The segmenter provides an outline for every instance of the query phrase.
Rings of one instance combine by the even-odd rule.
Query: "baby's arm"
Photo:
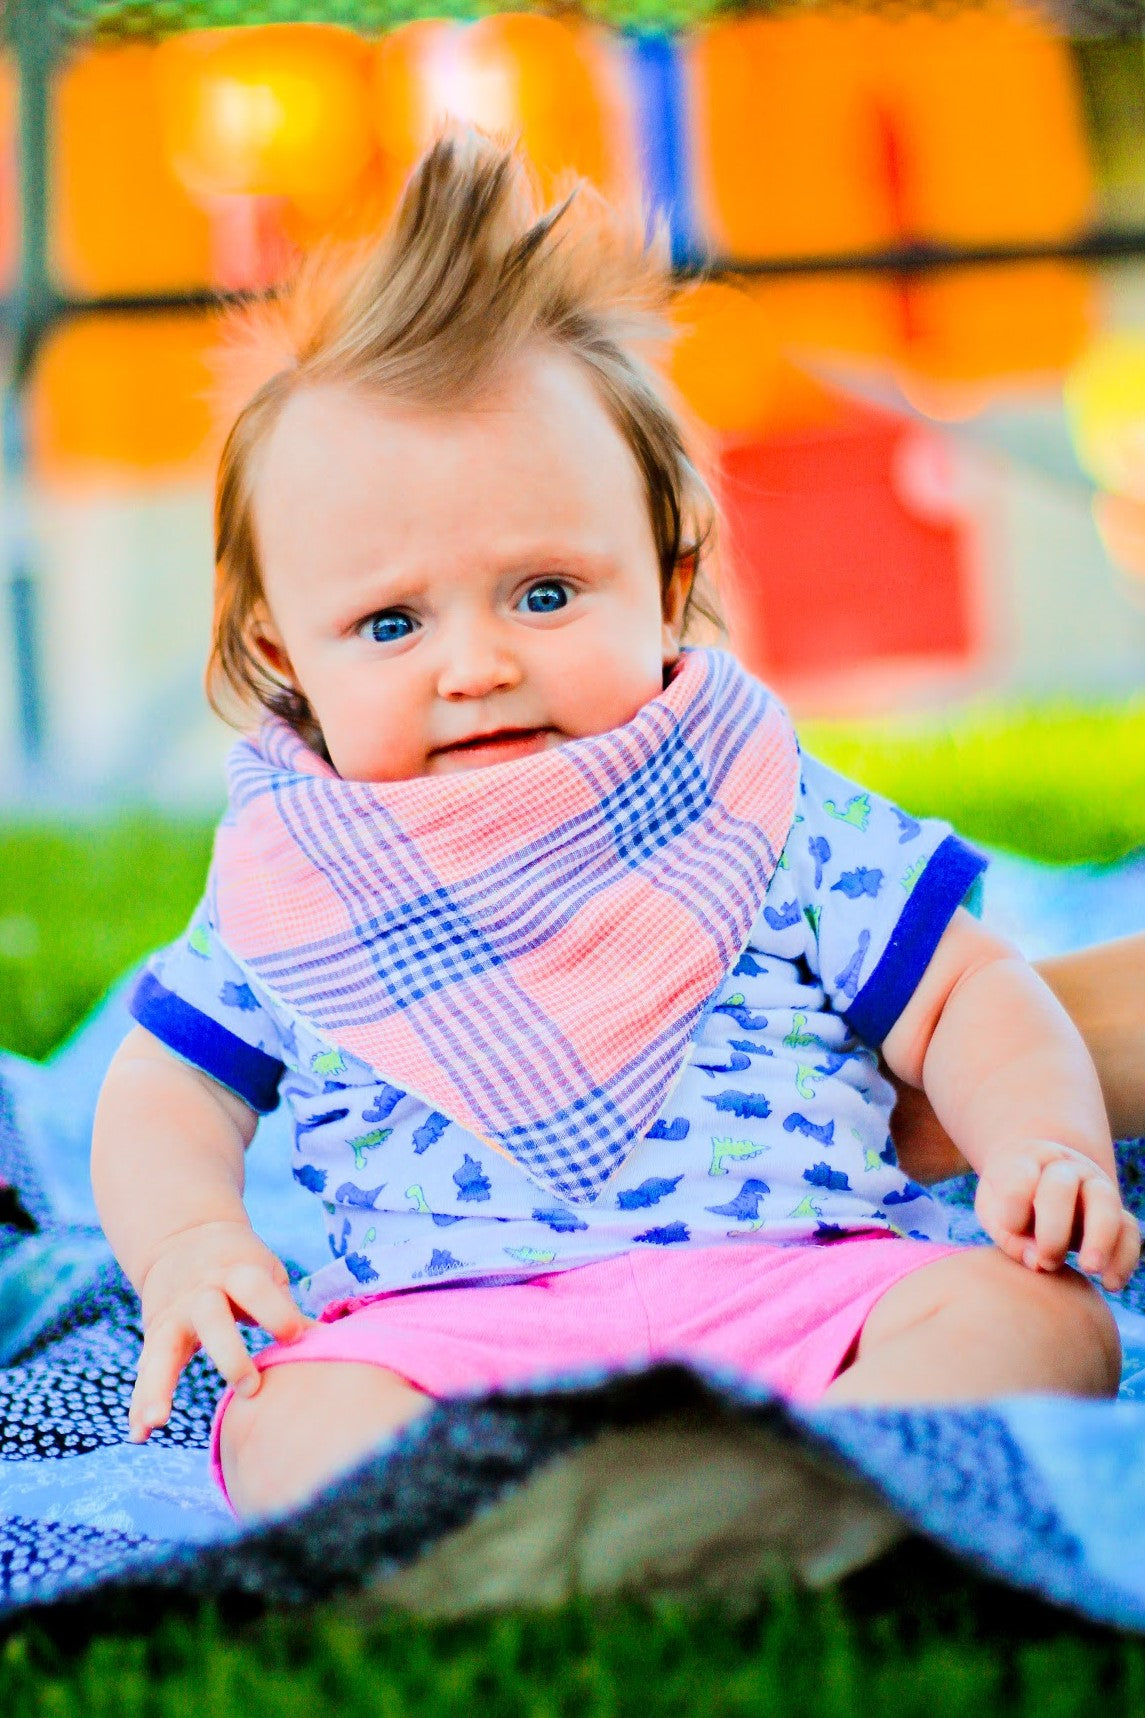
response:
[[[1107,1289],[1121,1289],[1135,1266],[1141,1248],[1137,1225],[1120,1203],[1110,1133],[1097,1074],[1081,1039],[1061,1005],[1016,951],[960,909],[945,933],[918,988],[882,1046],[887,1064],[904,1081],[924,1087],[938,1118],[980,1178],[976,1206],[982,1224],[1000,1249],[1034,1269],[1055,1270],[1075,1247],[1083,1270],[1101,1276]]]
[[[285,1268],[254,1234],[243,1204],[244,1153],[257,1122],[253,1111],[226,1088],[173,1056],[149,1033],[136,1026],[112,1060],[97,1107],[92,1152],[93,1186],[101,1220],[116,1257],[141,1297],[145,1336],[129,1418],[132,1439],[140,1442],[169,1418],[175,1384],[186,1363],[201,1345],[229,1384],[248,1394],[258,1389],[259,1378],[237,1328],[236,1313],[264,1326],[281,1340],[298,1336],[307,1323],[289,1294]]]

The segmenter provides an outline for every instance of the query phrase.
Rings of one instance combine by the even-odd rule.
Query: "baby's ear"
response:
[[[691,554],[680,557],[662,594],[662,637],[665,661],[678,655],[682,639],[686,609],[696,570],[696,555]]]
[[[260,598],[252,607],[245,629],[246,644],[254,657],[285,685],[297,689],[297,684],[292,665],[275,622],[264,600]]]

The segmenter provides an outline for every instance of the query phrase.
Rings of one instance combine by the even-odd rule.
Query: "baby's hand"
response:
[[[1077,1250],[1082,1271],[1100,1277],[1104,1287],[1113,1293],[1123,1289],[1137,1263],[1142,1245],[1137,1221],[1123,1208],[1116,1184],[1091,1158],[1076,1150],[1048,1140],[1031,1139],[1012,1150],[1000,1153],[981,1173],[974,1207],[984,1228],[1001,1250],[1033,1270],[1054,1271],[1061,1267],[1068,1251]]]
[[[259,1375],[238,1330],[238,1321],[260,1324],[281,1341],[297,1340],[311,1322],[300,1312],[289,1292],[285,1267],[244,1222],[206,1222],[171,1238],[149,1267],[141,1289],[145,1337],[128,1417],[131,1441],[142,1442],[169,1419],[175,1385],[187,1361],[202,1346],[225,1380],[243,1394],[254,1394],[259,1387]]]

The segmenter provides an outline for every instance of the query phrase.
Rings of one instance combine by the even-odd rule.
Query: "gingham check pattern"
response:
[[[230,806],[217,840],[212,890],[222,941],[274,998],[310,1021],[331,1043],[422,1098],[516,1161],[537,1181],[571,1200],[590,1201],[654,1121],[679,1073],[700,1014],[744,946],[791,824],[798,773],[795,739],[776,701],[725,652],[689,650],[666,690],[624,726],[523,760],[463,774],[378,784],[343,781],[277,719],[234,748],[229,764]]]

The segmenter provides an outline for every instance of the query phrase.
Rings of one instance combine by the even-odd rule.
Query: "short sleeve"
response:
[[[958,906],[973,904],[987,860],[938,819],[916,819],[885,799],[845,778],[804,754],[795,820],[783,857],[813,935],[820,982],[831,1005],[866,1044],[880,1045],[910,1000]]]
[[[275,1020],[251,987],[248,976],[222,945],[202,903],[184,936],[151,958],[140,977],[128,1005],[134,1019],[176,1055],[231,1090],[259,1114],[276,1108],[284,1069],[281,1034]]]

